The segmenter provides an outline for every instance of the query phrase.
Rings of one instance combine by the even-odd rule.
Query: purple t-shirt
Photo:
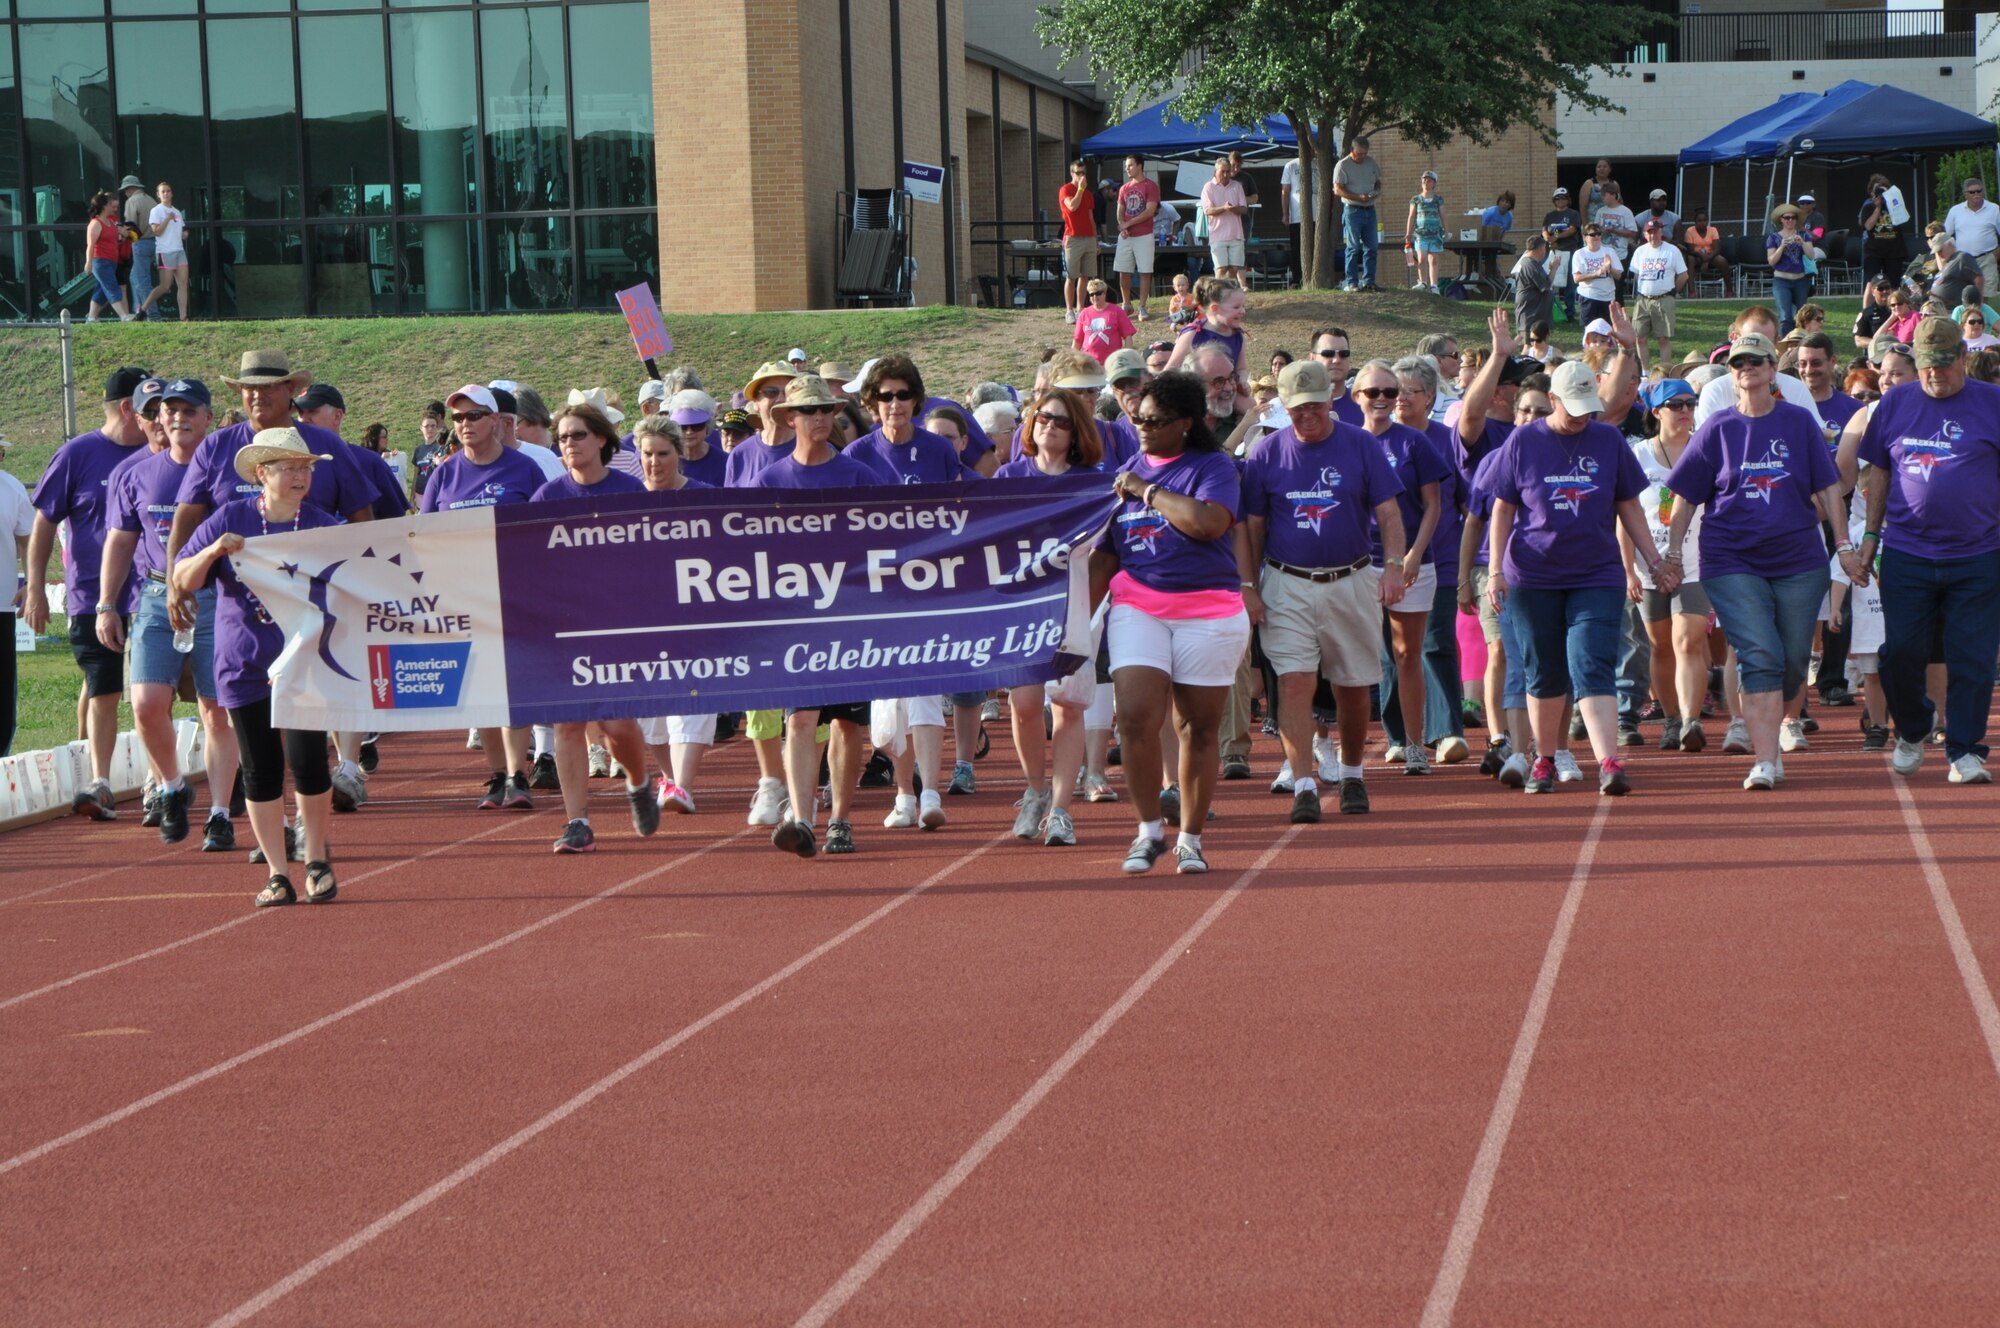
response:
[[[546,481],[537,463],[517,449],[503,448],[492,463],[480,466],[463,449],[437,466],[421,495],[420,510],[425,513],[528,502]]]
[[[1445,474],[1439,485],[1440,518],[1430,546],[1437,551],[1435,559],[1439,587],[1455,587],[1463,528],[1465,476],[1457,461],[1462,454],[1456,429],[1432,419],[1424,430],[1436,456],[1445,464]]]
[[[1397,499],[1402,520],[1406,547],[1418,531],[1423,515],[1422,486],[1431,483],[1440,484],[1440,506],[1446,501],[1444,484],[1451,470],[1431,445],[1428,435],[1392,421],[1388,430],[1376,441],[1402,487]],[[1441,509],[1438,528],[1426,549],[1423,563],[1436,564],[1439,535],[1445,530],[1444,514]],[[1382,565],[1384,556],[1379,527],[1371,523],[1371,556],[1378,567]]]
[[[210,567],[209,582],[220,586],[214,632],[213,666],[218,699],[225,708],[236,709],[270,697],[269,669],[284,648],[285,634],[236,575],[231,558],[222,557]],[[184,550],[198,553],[228,531],[248,539],[339,524],[338,518],[309,503],[301,506],[296,521],[267,523],[262,515],[260,497],[229,501],[206,518],[191,535]]]
[[[262,486],[240,478],[233,465],[238,452],[251,442],[258,430],[247,421],[216,430],[197,446],[177,499],[182,503],[203,504],[213,510],[239,498],[257,496]],[[372,510],[378,496],[374,482],[363,472],[352,447],[333,432],[298,421],[295,426],[314,454],[331,456],[331,462],[315,465],[307,503],[342,517],[359,510]]]
[[[112,475],[121,465],[147,455],[143,444],[131,448],[121,445],[98,429],[68,440],[56,451],[32,494],[32,505],[52,523],[68,522],[65,576],[65,608],[71,618],[86,616],[96,608]],[[128,612],[136,603],[136,590],[129,577],[121,609]]]
[[[1170,593],[1217,589],[1237,589],[1239,582],[1231,538],[1227,532],[1215,540],[1194,539],[1172,526],[1165,518],[1136,498],[1125,500],[1114,515],[1113,528],[1106,537],[1118,555],[1122,569],[1147,588]],[[1239,512],[1242,488],[1234,461],[1226,453],[1218,452],[1186,452],[1163,466],[1151,465],[1151,458],[1142,455],[1121,466],[1168,491],[1221,505],[1233,514]]]
[[[880,487],[884,482],[879,473],[861,461],[843,453],[835,453],[829,460],[817,465],[801,465],[789,452],[762,465],[748,481],[732,487],[805,489]]]
[[[718,431],[710,435],[706,452],[698,459],[682,458],[681,471],[690,481],[699,480],[703,487],[721,488],[725,483],[728,454],[721,447]]]
[[[775,460],[789,456],[795,444],[790,438],[774,447],[766,443],[761,434],[751,434],[726,455],[725,487],[750,487],[754,478],[764,466]]]
[[[167,563],[165,549],[177,504],[177,494],[188,465],[174,460],[170,449],[133,458],[113,473],[107,529],[134,532],[139,535],[126,585],[128,591],[141,584],[151,572],[165,573]]]
[[[646,491],[643,482],[619,471],[607,469],[605,475],[594,484],[584,485],[567,472],[542,484],[532,495],[532,501],[555,501],[579,498],[603,498],[628,493]]]
[[[1828,555],[1813,497],[1820,490],[1839,485],[1839,475],[1817,422],[1805,409],[1780,401],[1769,414],[1750,418],[1733,407],[1714,413],[1700,426],[1667,477],[1667,486],[1683,499],[1706,506],[1702,516],[1699,571],[1704,582],[1723,575],[1744,574],[1775,578],[1826,568]]]
[[[1359,404],[1347,395],[1337,395],[1331,402],[1332,412],[1337,421],[1359,428],[1365,428],[1365,416]]]
[[[879,428],[860,438],[843,450],[843,454],[879,471],[885,469],[894,473],[898,484],[947,483],[963,479],[961,457],[956,447],[941,436],[918,427],[908,442],[890,445]]]
[[[1836,438],[1830,446],[1837,446],[1839,433],[1844,430],[1848,422],[1861,408],[1861,402],[1845,393],[1835,390],[1825,402],[1816,403],[1821,420],[1835,432]]]
[[[1246,460],[1243,487],[1243,515],[1266,519],[1266,557],[1300,568],[1327,569],[1349,566],[1369,555],[1373,510],[1378,504],[1401,495],[1403,489],[1379,442],[1360,428],[1336,423],[1329,437],[1316,444],[1303,444],[1292,425],[1278,430],[1253,443]]]
[[[995,447],[993,441],[983,428],[972,417],[972,410],[944,397],[929,397],[922,405],[918,418],[925,418],[933,411],[943,407],[954,408],[966,422],[966,443],[960,455],[965,467],[969,469]]]
[[[408,514],[411,508],[401,483],[384,457],[365,447],[351,445],[353,459],[375,487],[376,496],[371,509],[376,520],[394,519]]]
[[[1859,448],[1859,459],[1890,473],[1883,541],[1886,547],[1930,560],[1964,559],[2000,550],[2000,386],[1968,380],[1959,392],[1939,401],[1928,397],[1918,383],[1903,383],[1886,392],[1877,404]]]
[[[1497,448],[1487,452],[1474,469],[1468,488],[1467,501],[1467,519],[1476,519],[1490,524],[1494,501],[1491,485],[1495,466],[1501,451]],[[1489,563],[1490,541],[1482,537],[1477,546],[1473,566],[1484,567]]]
[[[1461,459],[1461,468],[1469,480],[1483,460],[1501,447],[1512,435],[1516,428],[1514,423],[1488,417],[1482,423],[1482,430],[1477,442],[1466,444],[1462,432],[1457,434],[1458,448],[1457,454]]]
[[[1048,480],[1060,477],[1047,475],[1039,469],[1033,458],[1024,455],[1017,457],[997,468],[992,478],[996,480],[1005,479],[1029,479]],[[1064,475],[1084,473],[1101,473],[1106,471],[1108,463],[1102,462],[1095,466],[1083,467],[1072,466],[1059,474]]]
[[[1098,419],[1096,423],[1103,449],[1106,465],[1113,471],[1119,468],[1142,451],[1136,427],[1125,417],[1110,420]]]
[[[1516,429],[1499,451],[1491,480],[1493,496],[1518,507],[1503,569],[1510,584],[1527,588],[1574,589],[1624,586],[1624,572],[1616,537],[1616,503],[1638,498],[1646,486],[1644,473],[1621,432],[1611,426],[1593,422],[1575,435],[1558,435],[1544,419]]]

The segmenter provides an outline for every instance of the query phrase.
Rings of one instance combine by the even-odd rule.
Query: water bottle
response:
[[[195,644],[195,630],[193,626],[176,629],[173,638],[173,646],[176,651],[183,654],[188,654],[193,651]]]

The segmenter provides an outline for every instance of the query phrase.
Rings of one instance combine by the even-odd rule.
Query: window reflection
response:
[[[561,10],[546,8],[488,11],[480,19],[486,146],[486,189],[490,211],[530,211],[566,207],[569,199],[565,75]]]
[[[620,216],[579,217],[577,224],[582,258],[582,275],[578,291],[578,304],[585,309],[615,305],[615,292],[642,283],[657,287],[659,281],[657,223],[655,213]]]
[[[468,12],[394,15],[390,27],[397,152],[401,181],[400,210],[431,214],[456,214],[476,211],[474,157],[475,93],[472,62],[472,17]]]
[[[478,299],[478,226],[476,221],[440,221],[406,223],[397,227],[396,280],[402,295],[402,312],[407,313],[467,311],[482,307]]]
[[[490,311],[530,311],[572,307],[572,268],[568,218],[524,218],[488,222],[488,268],[491,281],[487,307]]]
[[[104,24],[24,25],[19,30],[20,60],[37,75],[24,81],[21,99],[28,137],[28,166],[32,196],[26,220],[42,224],[89,221],[87,203],[93,192],[116,184]]]
[[[337,224],[311,227],[308,233],[314,259],[314,313],[321,315],[360,316],[395,313],[396,257],[392,242],[392,228],[387,224]]]
[[[190,73],[199,70],[199,32],[196,23],[151,23],[113,27],[113,40],[118,72],[116,93],[122,151],[118,175],[138,175],[152,194],[161,178],[176,184],[176,204],[187,217],[200,217],[201,192],[191,187],[200,178],[205,160],[202,95],[199,79]]]
[[[17,225],[23,220],[21,162],[17,152],[7,149],[19,142],[19,94],[13,61],[12,43],[5,31],[0,31],[0,226]],[[0,12],[4,12],[5,0],[0,0]]]
[[[210,112],[217,170],[216,203],[211,215],[224,220],[294,217],[300,214],[296,138],[297,133],[289,20],[251,19],[208,23]]]
[[[579,208],[596,208],[652,206],[655,198],[652,81],[647,11],[644,4],[580,5],[570,10],[574,87],[574,139]]]
[[[301,50],[313,54],[301,62],[302,96],[311,214],[316,217],[387,213],[390,180],[385,69],[380,17],[303,18],[299,24]]]

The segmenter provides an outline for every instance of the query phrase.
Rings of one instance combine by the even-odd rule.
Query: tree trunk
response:
[[[1300,216],[1299,252],[1293,257],[1299,271],[1301,287],[1316,285],[1313,257],[1316,251],[1315,241],[1318,228],[1316,198],[1319,175],[1313,147],[1310,121],[1297,112],[1287,112],[1286,117],[1296,137],[1300,174],[1299,194],[1294,201]],[[1316,187],[1307,193],[1308,182]]]
[[[1318,223],[1311,284],[1321,288],[1336,288],[1344,273],[1342,255],[1340,205],[1333,191],[1332,178],[1338,154],[1335,147],[1335,129],[1331,118],[1323,114],[1313,136],[1316,161],[1316,204]]]

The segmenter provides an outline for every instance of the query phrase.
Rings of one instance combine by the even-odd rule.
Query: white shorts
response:
[[[944,722],[943,704],[944,698],[939,695],[905,698],[907,721],[911,727],[924,726],[942,726]]]
[[[1422,567],[1417,579],[1407,586],[1401,599],[1389,608],[1388,612],[1411,614],[1428,614],[1433,606],[1437,588],[1436,566],[1427,562]]]
[[[1129,604],[1113,604],[1106,626],[1113,674],[1126,667],[1148,667],[1167,673],[1173,683],[1194,686],[1230,687],[1235,683],[1238,666],[1249,640],[1249,620],[1245,612],[1214,619],[1158,619]]]
[[[637,720],[642,740],[649,745],[713,745],[717,724],[717,715],[682,715],[642,718]]]
[[[1093,700],[1084,713],[1084,725],[1087,730],[1110,730],[1114,724],[1114,709],[1115,685],[1107,682],[1097,684]]]
[[[1228,267],[1239,268],[1245,266],[1245,241],[1211,242],[1211,259],[1218,270]]]
[[[1134,237],[1121,235],[1117,243],[1114,258],[1114,272],[1150,274],[1154,271],[1155,241],[1152,236]]]

